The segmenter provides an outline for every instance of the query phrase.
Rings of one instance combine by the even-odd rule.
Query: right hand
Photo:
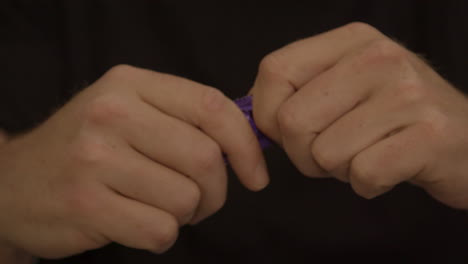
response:
[[[258,143],[246,119],[234,103],[217,90],[182,78],[127,66],[116,66],[95,83],[79,94],[37,129],[9,141],[0,151],[0,243],[23,249],[34,255],[45,258],[60,258],[97,248],[113,242],[158,253],[165,251],[173,244],[177,236],[179,226],[189,223],[194,224],[212,214],[223,206],[226,195],[227,175],[222,153],[226,153],[234,170],[243,184],[251,190],[260,190],[268,184],[268,178],[264,160]]]

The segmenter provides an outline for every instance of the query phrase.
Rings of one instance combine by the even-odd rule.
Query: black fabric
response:
[[[74,94],[94,81],[112,66],[124,63],[182,76],[217,87],[233,98],[244,95],[252,85],[260,59],[270,52],[290,42],[328,30],[352,21],[363,21],[371,24],[416,52],[424,55],[444,77],[461,89],[468,89],[468,52],[468,2],[463,0],[431,1],[418,0],[396,1],[344,0],[312,1],[188,1],[167,0],[161,1],[76,0],[62,1],[18,0],[0,2],[0,62],[1,68],[0,127],[14,133],[27,131],[43,121]],[[468,259],[468,220],[466,214],[439,204],[418,188],[403,184],[389,193],[370,201],[359,198],[348,186],[333,180],[308,179],[299,174],[280,149],[271,148],[266,153],[272,180],[270,187],[259,193],[247,192],[231,174],[228,201],[221,211],[198,226],[182,228],[178,242],[168,253],[158,255],[114,245],[62,260],[44,261],[40,263],[274,263],[290,262],[328,263],[340,260],[384,263],[422,261],[449,263],[466,263]]]

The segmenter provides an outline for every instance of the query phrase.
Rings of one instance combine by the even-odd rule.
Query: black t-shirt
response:
[[[13,133],[26,131],[40,123],[78,91],[94,81],[112,66],[124,63],[182,76],[219,88],[232,98],[244,95],[252,85],[260,59],[270,52],[290,42],[326,31],[353,21],[365,21],[403,43],[412,50],[425,56],[443,76],[461,89],[468,89],[468,78],[465,73],[468,69],[468,1],[429,1],[314,0],[306,1],[162,1],[75,0],[65,1],[17,0],[0,3],[0,62],[1,68],[0,127]],[[454,210],[438,203],[418,188],[403,183],[389,193],[373,200],[365,200],[354,194],[349,186],[331,179],[321,180],[303,177],[293,166],[281,149],[273,147],[265,152],[272,180],[270,186],[258,194],[243,189],[231,171],[228,200],[222,210],[199,225],[182,228],[178,242],[166,254],[158,255],[113,244],[103,248],[63,260],[47,261],[42,263],[266,263],[298,262],[317,263],[336,261],[389,263],[402,260],[450,263],[468,261],[468,218],[465,212]]]

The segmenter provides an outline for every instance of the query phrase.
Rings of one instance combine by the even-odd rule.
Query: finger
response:
[[[411,126],[379,142],[358,154],[351,162],[349,179],[352,187],[356,193],[368,199],[373,198],[390,190],[396,185],[404,181],[408,181],[416,177],[425,169],[428,160],[432,159],[432,152],[426,143],[431,137],[433,132],[430,126],[420,123]]]
[[[353,157],[363,150],[402,128],[414,123],[424,117],[424,112],[425,108],[421,108],[419,104],[415,104],[417,99],[412,95],[413,91],[412,83],[405,81],[398,80],[396,83],[384,82],[380,84],[379,91],[331,124],[315,139],[310,147],[310,151],[315,159],[318,161],[319,166],[323,168],[336,178],[347,181],[349,164]],[[369,80],[376,73],[369,71]]]
[[[399,81],[402,70],[411,67],[394,54],[406,52],[399,45],[384,41],[375,41],[354,52],[349,54],[334,66],[306,84],[286,101],[281,106],[278,112],[278,124],[284,148],[291,159],[302,173],[309,176],[316,176],[325,175],[320,167],[329,172],[335,168],[324,154],[323,149],[311,149],[311,144],[318,134],[326,131],[328,127],[367,100],[372,94],[386,86],[392,85],[391,81],[395,76]],[[387,52],[390,48],[398,51]],[[347,136],[341,140],[347,140]]]
[[[296,42],[274,52],[266,57],[260,64],[258,75],[252,90],[253,98],[253,110],[254,118],[261,131],[278,143],[282,143],[277,118],[278,110],[283,103],[297,90],[311,80],[337,63],[342,57],[374,40],[386,38],[385,36],[372,27],[362,23],[353,23],[325,33],[320,35]]]
[[[248,122],[238,107],[218,90],[182,78],[129,67],[121,67],[116,74],[127,76],[122,82],[127,82],[128,86],[134,87],[144,101],[167,114],[173,116],[201,129],[205,133],[215,140],[228,157],[233,168],[244,185],[253,190],[259,190],[266,186],[268,182],[265,162],[258,142]]]
[[[104,181],[107,186],[129,198],[152,206],[167,212],[176,217],[180,225],[187,224],[194,217],[200,201],[201,192],[198,186],[194,181],[179,173],[161,164],[154,162],[129,147],[124,149],[119,150],[119,156],[116,162],[120,164],[110,169],[116,172],[111,175],[104,175]]]
[[[96,103],[94,122],[98,125],[104,121],[104,127],[108,127],[118,133],[129,146],[149,159],[191,179],[197,184],[201,195],[198,209],[192,221],[198,221],[214,213],[223,206],[226,198],[227,180],[227,174],[226,169],[219,145],[211,138],[195,127],[181,120],[168,115],[151,106],[134,95],[132,99],[131,95],[124,99],[105,98]],[[141,171],[146,175],[149,171]],[[123,166],[118,163],[118,167]],[[126,164],[124,160],[122,164]]]
[[[165,251],[173,245],[177,239],[179,226],[175,217],[160,209],[124,197],[115,193],[107,195],[107,198],[101,200],[104,210],[95,214],[96,220],[94,226],[104,236],[110,240],[132,248],[145,249],[157,253],[161,253]]]

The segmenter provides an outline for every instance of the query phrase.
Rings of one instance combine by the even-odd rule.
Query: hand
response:
[[[185,79],[128,66],[117,66],[81,93],[38,128],[27,134],[12,140],[0,150],[0,211],[5,212],[0,219],[0,241],[44,258],[59,258],[100,247],[112,241],[131,247],[145,249],[160,253],[170,247],[176,239],[179,226],[189,223],[196,223],[212,214],[223,206],[226,194],[227,175],[222,153],[226,153],[233,168],[244,185],[253,190],[259,190],[267,184],[268,178],[261,150],[246,119],[234,103],[217,90]]]
[[[421,186],[435,198],[452,207],[468,209],[468,105],[465,96],[437,74],[420,58],[367,24],[353,23],[323,34],[293,43],[265,57],[261,63],[256,81],[252,90],[254,119],[261,130],[281,145],[302,174],[313,177],[324,177],[331,176],[350,183],[355,192],[366,198],[373,198],[388,191],[401,182],[407,181]]]

